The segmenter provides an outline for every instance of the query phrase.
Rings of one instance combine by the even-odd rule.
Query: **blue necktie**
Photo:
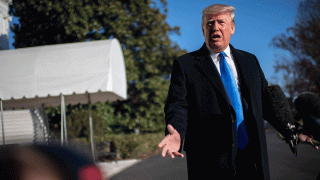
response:
[[[243,111],[242,104],[240,96],[236,82],[233,74],[225,58],[225,52],[221,52],[219,55],[220,57],[220,67],[221,77],[223,81],[225,87],[228,93],[231,102],[236,113],[237,126],[237,130],[238,146],[242,151],[248,143],[248,137],[246,129],[243,115]]]

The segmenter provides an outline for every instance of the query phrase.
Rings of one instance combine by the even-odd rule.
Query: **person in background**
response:
[[[36,144],[31,145],[6,145],[0,147],[0,179],[3,180],[101,180],[103,179],[101,171],[98,166],[94,164],[94,162],[87,157],[77,152],[66,147],[58,146],[51,146]]]

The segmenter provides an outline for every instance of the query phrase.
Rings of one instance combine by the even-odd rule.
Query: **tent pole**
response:
[[[63,95],[63,112],[64,126],[64,131],[65,139],[64,137],[66,145],[68,145],[68,135],[67,131],[66,116],[66,112],[65,99]]]
[[[3,102],[4,101],[0,100],[1,108],[1,119],[2,133],[3,145],[5,145],[5,141],[4,126],[3,111]]]
[[[95,154],[94,145],[93,130],[93,124],[92,115],[92,111],[91,113],[92,106],[89,93],[88,94],[89,113],[89,117],[90,133],[91,148],[93,160],[95,161]]]
[[[62,93],[61,96],[61,145],[65,144],[64,143],[64,122],[63,117],[64,119],[63,112],[63,106],[64,102],[63,104],[64,99]]]
[[[65,103],[65,99],[63,94],[61,94],[61,141],[63,146],[64,143],[64,141],[67,146],[68,144],[67,130],[66,119]]]

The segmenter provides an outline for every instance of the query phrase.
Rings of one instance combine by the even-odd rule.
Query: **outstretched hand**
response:
[[[301,134],[303,133],[299,134],[298,136],[300,140],[300,141],[308,143],[314,147],[314,148],[318,150],[320,148],[314,144],[313,141],[313,136],[312,135],[308,136],[310,135]]]
[[[167,127],[169,133],[158,145],[158,146],[161,150],[162,147],[162,153],[161,151],[162,157],[165,157],[167,153],[172,159],[176,156],[183,158],[184,156],[183,154],[178,152],[180,148],[181,144],[181,139],[180,135],[176,129],[174,129],[172,125],[168,124]]]

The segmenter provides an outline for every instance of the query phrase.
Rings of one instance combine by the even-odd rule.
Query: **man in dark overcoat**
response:
[[[268,83],[255,55],[235,48],[228,42],[235,31],[234,13],[235,9],[231,6],[215,4],[203,9],[202,22],[202,29],[205,42],[199,50],[183,55],[175,60],[172,67],[171,83],[165,108],[166,122],[167,126],[166,136],[159,144],[163,157],[167,154],[173,158],[176,156],[181,157],[185,156],[181,153],[182,148],[186,151],[188,174],[189,179],[214,179],[218,177],[225,179],[240,179],[244,178],[263,179],[270,179],[269,173],[267,147],[264,123],[264,118],[282,134],[286,134],[286,128],[276,119],[267,119],[264,113],[266,107],[266,91]],[[224,52],[226,61],[229,65],[235,80],[242,104],[243,116],[248,142],[243,149],[239,149],[237,129],[237,115],[221,77],[220,66],[221,52]],[[311,138],[304,135],[303,139],[309,142]]]

